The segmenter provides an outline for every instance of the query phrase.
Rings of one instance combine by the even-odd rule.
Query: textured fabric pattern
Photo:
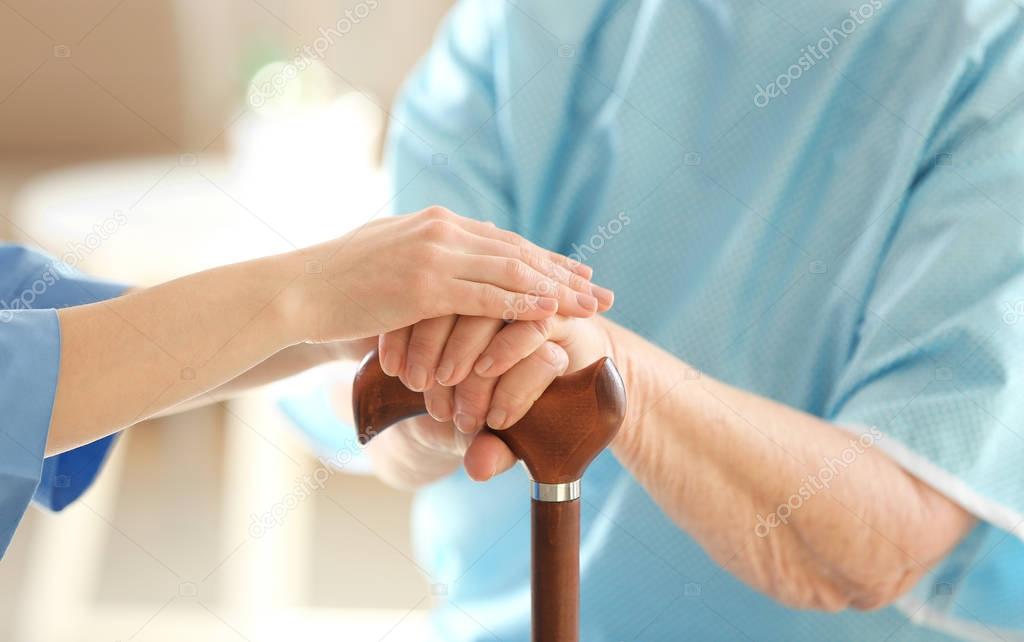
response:
[[[905,613],[971,637],[1013,639],[1024,636],[1024,543],[1011,533],[1024,513],[1024,404],[1019,402],[1024,362],[1024,17],[1010,0],[723,0],[550,2],[473,0],[458,5],[408,84],[393,116],[389,153],[397,213],[437,204],[511,228],[544,245],[580,256],[618,296],[611,317],[716,378],[850,427],[876,427],[883,436],[876,445],[986,521],[905,602],[902,609],[826,614],[787,610],[735,580],[667,519],[610,455],[602,456],[584,478],[582,606],[582,640],[949,640],[909,619]],[[417,497],[415,533],[423,565],[448,592],[436,615],[438,640],[529,640],[529,518],[524,475],[517,469],[483,486],[459,474],[432,486]]]

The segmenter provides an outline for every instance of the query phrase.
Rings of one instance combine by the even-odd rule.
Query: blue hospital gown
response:
[[[583,479],[581,639],[587,642],[708,640],[1024,640],[1024,154],[1024,14],[1011,0],[680,0],[613,1],[469,0],[458,4],[404,90],[392,117],[389,150],[395,212],[413,211],[434,203],[514,229],[543,245],[584,258],[618,297],[609,317],[720,380],[857,430],[873,427],[883,436],[874,446],[979,517],[979,526],[897,605],[871,612],[822,613],[787,609],[742,584],[708,558],[692,538],[672,523],[610,454],[601,455]],[[421,565],[445,590],[433,617],[438,640],[529,640],[529,504],[520,467],[484,485],[458,473],[426,488],[416,496],[413,530]]]
[[[611,317],[714,377],[848,426],[877,426],[885,436],[877,446],[983,519],[979,528],[897,608],[832,615],[788,610],[742,585],[711,562],[688,536],[672,524],[609,454],[585,478],[582,640],[703,640],[925,640],[940,636],[906,622],[909,613],[947,631],[985,638],[1024,636],[1024,394],[1024,19],[1021,8],[1008,0],[841,2],[834,0],[717,0],[560,2],[480,0],[459,4],[405,90],[393,119],[390,150],[396,212],[436,203],[515,229],[543,245],[582,256],[619,296]],[[490,485],[474,485],[460,474],[422,491],[416,505],[416,537],[425,566],[449,591],[435,618],[444,640],[528,639],[528,526],[522,472],[517,470]]]
[[[65,264],[34,251],[16,245],[0,244],[0,379],[3,383],[0,393],[0,556],[5,552],[30,501],[54,510],[60,510],[76,499],[91,485],[115,437],[111,436],[54,457],[43,458],[56,389],[60,357],[60,332],[55,308],[84,304],[119,296],[125,286],[84,277],[72,270]]]

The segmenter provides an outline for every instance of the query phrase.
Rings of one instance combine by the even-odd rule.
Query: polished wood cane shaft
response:
[[[578,642],[579,588],[580,499],[562,502],[545,502],[532,500],[532,637],[535,642]]]
[[[557,378],[520,421],[504,430],[493,431],[526,466],[533,482],[532,523],[532,621],[534,642],[578,642],[580,512],[579,483],[588,465],[609,444],[621,425],[625,411],[626,398],[622,379],[609,358],[604,358],[577,372]],[[353,407],[357,431],[361,442],[365,443],[398,421],[426,413],[422,394],[408,390],[397,378],[388,377],[380,368],[376,351],[372,351],[363,361],[353,384]]]

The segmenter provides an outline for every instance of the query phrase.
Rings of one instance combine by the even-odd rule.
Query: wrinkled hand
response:
[[[378,473],[385,481],[401,487],[414,487],[448,475],[462,462],[471,478],[483,482],[515,465],[516,459],[502,441],[492,434],[480,432],[485,424],[496,430],[505,429],[520,419],[556,377],[585,367],[602,356],[611,356],[610,341],[600,319],[578,319],[559,315],[548,319],[509,323],[475,317],[435,319],[419,323],[406,335],[384,335],[380,341],[382,363],[389,360],[392,376],[399,376],[408,387],[424,391],[426,406],[430,415],[396,425],[371,442],[367,449]],[[419,372],[435,373],[434,378],[423,381]]]

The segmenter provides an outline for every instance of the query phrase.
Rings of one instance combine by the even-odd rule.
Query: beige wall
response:
[[[257,57],[276,51],[288,57],[298,45],[311,44],[319,35],[319,27],[332,28],[350,12],[374,4],[361,1],[182,0],[4,0],[0,8],[0,157],[49,156],[104,156],[146,152],[182,152],[221,144],[220,133],[240,106],[246,77]],[[433,29],[451,0],[376,0],[376,6],[331,47],[323,59],[336,73],[340,90],[356,87],[380,97],[381,106],[388,106],[403,76],[429,42]]]
[[[180,52],[174,36],[172,3],[166,0],[127,1],[111,11],[111,2],[96,0],[70,3],[53,0],[13,0],[0,5],[0,95],[7,97],[0,105],[0,149],[5,156],[78,154],[87,153],[107,154],[170,149],[170,139],[181,139],[184,134],[181,113],[182,79],[176,68]]]
[[[284,57],[293,55],[296,47],[314,43],[322,28],[332,28],[349,12],[373,4],[360,0],[98,0],[5,0],[0,3],[0,238],[11,238],[10,196],[36,174],[53,168],[107,157],[223,150],[225,129],[243,106],[244,86],[257,58],[275,52]],[[355,88],[374,97],[383,110],[388,108],[403,78],[428,45],[437,24],[453,0],[376,0],[376,7],[325,53],[324,61],[334,72],[339,92]]]

